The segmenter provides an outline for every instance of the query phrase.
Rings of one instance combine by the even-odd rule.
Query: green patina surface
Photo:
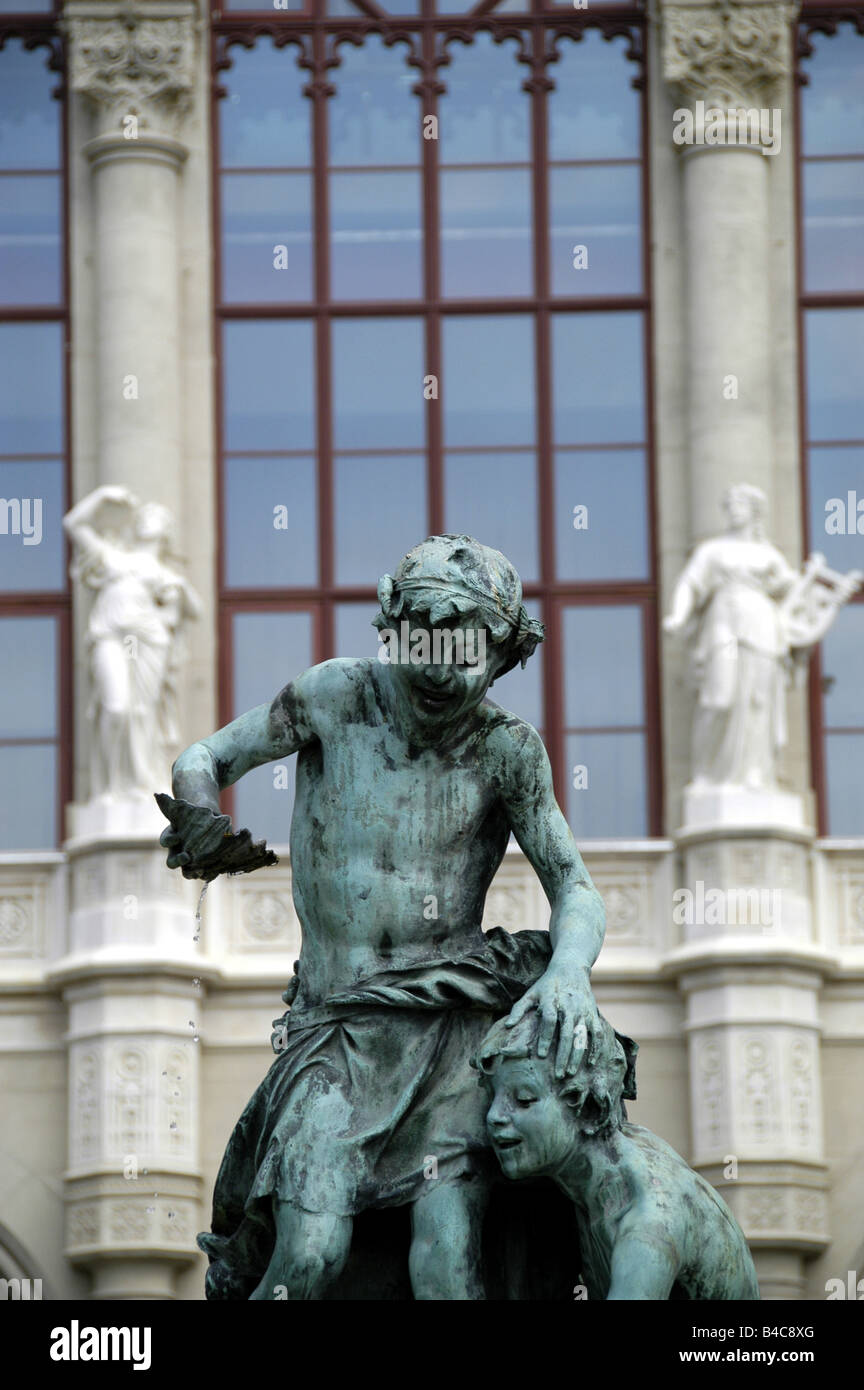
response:
[[[576,1076],[603,1033],[589,981],[603,939],[604,911],[553,793],[549,760],[536,730],[486,697],[495,678],[531,656],[544,631],[524,610],[519,576],[502,555],[465,536],[442,536],[417,545],[379,585],[378,629],[387,634],[387,659],[337,659],[306,670],[267,702],[184,751],[172,770],[175,803],[162,802],[172,824],[162,835],[170,867],[205,878],[265,863],[264,851],[219,815],[219,793],[254,767],[297,753],[296,797],[290,837],[294,898],[302,930],[301,956],[274,1037],[275,1060],[231,1136],[215,1188],[212,1231],[198,1240],[210,1257],[207,1297],[221,1299],[413,1298],[417,1299],[570,1298],[581,1267],[574,1209],[547,1174],[515,1184],[503,1177],[485,1130],[488,1096],[472,1063],[493,1023],[534,1028],[534,1053],[558,1083]],[[538,875],[551,905],[550,933],[481,931],[484,900],[512,832]],[[447,633],[452,648],[430,639]]]

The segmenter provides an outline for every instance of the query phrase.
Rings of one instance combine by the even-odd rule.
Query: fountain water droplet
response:
[[[200,934],[202,907],[203,902],[209,887],[209,882],[205,882],[199,897],[195,913],[196,932]],[[197,942],[199,935],[195,934],[192,939]]]

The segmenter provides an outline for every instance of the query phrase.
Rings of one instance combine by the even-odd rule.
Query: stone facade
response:
[[[166,870],[151,830],[84,833],[71,815],[62,852],[0,855],[0,1076],[9,1140],[0,1153],[0,1273],[43,1278],[46,1297],[201,1299],[204,1258],[195,1249],[227,1134],[271,1059],[269,1034],[300,940],[285,849],[278,869],[212,886],[196,923],[196,890]],[[864,1271],[861,1093],[864,1086],[864,841],[821,840],[805,825],[681,829],[691,703],[682,653],[665,646],[661,671],[667,839],[584,843],[584,856],[608,907],[608,935],[593,976],[600,1006],[617,1028],[640,1040],[640,1097],[630,1114],[663,1135],[722,1190],[751,1240],[765,1298],[824,1298],[826,1279]],[[142,488],[176,515],[189,580],[204,600],[180,694],[185,742],[217,726],[209,115],[208,20],[190,0],[68,0],[72,372],[76,500],[103,482]],[[658,564],[663,612],[689,549],[716,529],[719,499],[728,485],[746,479],[768,494],[777,544],[794,564],[802,558],[798,483],[794,148],[791,118],[775,159],[749,148],[674,147],[673,112],[683,101],[791,108],[791,5],[722,2],[655,5],[648,28]],[[487,901],[487,925],[543,926],[549,917],[540,886],[517,850],[509,851]],[[792,694],[786,780],[812,814],[805,691]],[[753,919],[705,910],[709,889],[733,896],[770,885],[783,891],[783,914]],[[76,661],[76,797],[86,798],[87,728],[83,661]],[[118,386],[128,373],[147,383],[148,409],[130,413]],[[747,399],[730,412],[719,387],[729,371],[747,381]],[[702,909],[679,911],[681,889]],[[76,616],[75,641],[83,651],[83,618]]]

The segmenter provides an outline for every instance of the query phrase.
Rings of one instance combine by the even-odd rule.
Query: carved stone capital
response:
[[[139,133],[173,135],[192,103],[198,24],[195,5],[187,0],[67,0],[62,22],[69,49],[69,87],[85,96],[95,109],[100,134],[114,134],[126,140],[131,153]]]
[[[792,64],[791,26],[800,5],[784,0],[695,0],[690,3],[667,3],[661,0],[663,77],[688,99],[724,108],[773,105],[778,83],[789,75]]]

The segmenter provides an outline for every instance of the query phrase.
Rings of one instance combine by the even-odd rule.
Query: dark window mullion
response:
[[[435,50],[436,36],[431,26],[426,26],[422,32],[423,80],[419,85],[421,92],[419,117],[423,164],[424,293],[429,309],[425,317],[425,374],[436,376],[438,384],[438,399],[426,402],[427,486],[427,515],[430,534],[438,534],[444,530],[444,496],[442,446],[442,399],[444,390],[441,351],[440,286],[440,244],[438,140],[423,138],[422,127],[425,116],[439,117],[438,93],[435,89]],[[424,5],[431,7],[431,0],[424,0]]]
[[[548,125],[545,52],[546,30],[538,25],[532,32],[532,80],[531,84],[532,124],[533,250],[534,294],[539,306],[535,314],[536,410],[536,433],[540,576],[543,593],[542,616],[547,625],[547,639],[541,650],[544,664],[543,699],[545,739],[552,769],[557,798],[566,807],[567,771],[565,765],[565,735],[563,725],[563,669],[559,605],[549,598],[549,587],[554,581],[554,484],[552,454],[551,332],[549,311],[548,194],[547,144]]]
[[[329,117],[325,62],[327,36],[324,28],[316,28],[313,37],[313,47],[316,77],[312,84],[313,116],[313,169],[315,248],[316,407],[318,479],[319,586],[323,589],[332,589],[334,569],[332,371],[330,317],[327,311],[330,301],[329,137],[328,129]],[[334,639],[334,623],[332,603],[322,604],[317,635],[321,653],[332,654]]]

